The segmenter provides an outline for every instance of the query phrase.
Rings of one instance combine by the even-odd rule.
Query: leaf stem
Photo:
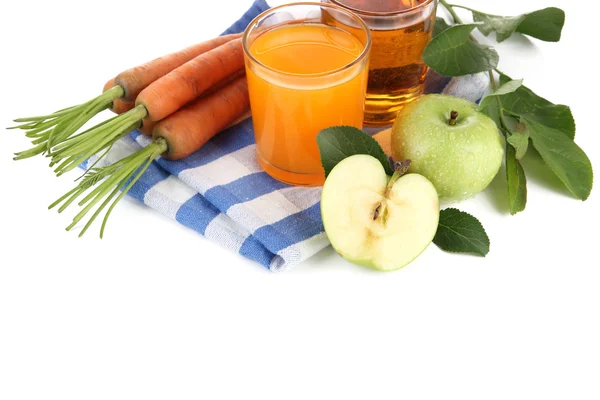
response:
[[[455,5],[453,5],[449,4],[446,0],[440,0],[440,2],[447,10],[451,15],[455,23],[459,24],[463,24],[463,22],[459,16],[457,14],[454,9]]]
[[[500,130],[505,138],[508,138],[510,131],[507,126],[506,119],[503,106],[501,101],[500,96],[494,96],[498,107],[501,125]],[[489,71],[489,76],[492,88],[493,88],[494,92],[498,90],[498,86],[495,80],[495,78],[492,70]]]
[[[466,10],[473,12],[480,12],[478,11],[468,7],[456,4],[449,4],[447,5],[453,8],[458,8]]]
[[[494,92],[497,91],[498,87],[497,82],[496,84],[495,78],[493,74],[493,70],[489,70],[491,71],[488,71],[491,85]]]

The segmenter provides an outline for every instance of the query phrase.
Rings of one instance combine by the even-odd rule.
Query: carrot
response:
[[[136,99],[136,105],[141,105],[146,108],[149,120],[158,121],[168,116],[189,102],[197,98],[214,85],[234,73],[243,69],[244,63],[242,44],[242,39],[238,38],[228,42],[216,48],[197,57],[154,82],[141,92]]]
[[[124,91],[123,100],[132,102],[135,101],[140,92],[153,82],[198,56],[216,48],[230,41],[241,37],[241,34],[232,34],[230,35],[220,36],[209,40],[186,48],[177,52],[158,58],[139,66],[127,70],[120,73],[115,79],[115,84],[122,87]]]
[[[144,120],[141,127],[138,128],[139,131],[144,134],[144,135],[151,136],[155,127],[157,123],[156,122]]]
[[[245,69],[241,69],[229,76],[228,76],[207,90],[203,93],[203,96],[207,96],[222,89],[230,83],[241,77],[245,76]]]
[[[82,104],[42,116],[20,118],[13,120],[20,125],[13,127],[25,130],[27,136],[33,139],[34,148],[14,154],[16,160],[23,159],[46,153],[52,155],[51,148],[70,139],[75,133],[81,127],[97,114],[111,107],[118,113],[129,108],[118,101],[134,102],[138,94],[151,83],[201,54],[214,49],[232,40],[239,39],[242,34],[233,34],[218,37],[186,48],[177,52],[155,59],[144,64],[124,71],[115,77],[115,84],[110,87],[106,87],[102,94]]]
[[[217,133],[225,129],[233,121],[244,114],[249,108],[249,98],[246,77],[241,77],[226,86],[221,90],[193,102],[158,123],[153,132],[153,139],[162,138],[166,140],[168,150],[162,156],[168,159],[175,160],[184,158],[196,151]]]
[[[102,91],[103,93],[112,88],[115,84],[115,78],[112,78],[106,82],[104,86]]]
[[[58,145],[53,149],[52,160],[52,165],[60,163],[55,171],[59,176],[76,167],[81,161],[106,149],[128,133],[141,126],[145,122],[157,122],[174,113],[188,103],[200,97],[212,88],[231,76],[244,69],[244,61],[241,37],[228,42],[189,61],[151,84],[139,94],[134,108],[127,112],[102,123],[64,143]]]
[[[123,101],[119,99],[115,99],[112,104],[110,108],[115,114],[119,115],[124,113],[130,110],[134,107],[134,103],[128,103]]]
[[[114,113],[119,115],[130,110],[134,107],[135,103],[133,102],[128,102],[121,99],[115,99],[109,107]],[[103,89],[103,93],[115,86],[115,79],[113,78],[106,83]]]
[[[209,89],[202,97],[206,97],[222,89],[229,84],[239,78],[245,76],[245,71],[241,70],[230,76],[226,78],[218,84]],[[141,132],[147,136],[151,136],[157,123],[146,119],[142,122],[142,126],[137,129]],[[250,117],[250,108],[246,113],[228,125],[225,129],[229,128],[233,126]],[[177,115],[181,110],[177,112],[171,116]],[[162,121],[165,121],[171,117],[168,117]],[[198,103],[198,100],[193,101]]]
[[[84,207],[74,218],[67,230],[72,229],[97,204],[102,201],[78,236],[82,236],[101,212],[112,202],[105,214],[100,233],[102,239],[108,217],[113,209],[157,157],[162,156],[171,159],[180,159],[196,151],[211,138],[249,112],[249,98],[246,77],[240,77],[216,92],[198,99],[156,124],[153,134],[153,143],[109,166],[89,170],[75,188],[50,205],[49,209],[63,203],[59,209],[60,213],[73,202],[89,190],[91,190],[78,204]]]
[[[238,124],[247,119],[251,117],[251,111],[249,108],[245,113],[240,116],[228,125],[226,129],[227,129]]]

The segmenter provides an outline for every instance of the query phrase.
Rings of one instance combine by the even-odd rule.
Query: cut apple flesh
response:
[[[378,160],[373,157],[365,155],[356,155],[344,159],[332,170],[324,184],[321,201],[322,218],[328,238],[336,251],[346,259],[352,262],[379,270],[388,271],[399,269],[411,262],[424,251],[433,239],[437,230],[439,215],[439,202],[436,190],[429,180],[419,174],[408,174],[401,177],[388,189],[389,178]]]

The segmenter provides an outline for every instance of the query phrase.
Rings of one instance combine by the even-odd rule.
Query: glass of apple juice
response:
[[[314,2],[310,3],[294,3],[270,9],[254,19],[244,33],[243,42],[252,116],[255,134],[258,162],[268,175],[287,184],[313,186],[323,184],[325,177],[316,140],[317,135],[322,129],[338,125],[347,125],[362,129],[371,41],[370,31],[364,22],[353,13],[339,6]]]
[[[365,125],[374,126],[391,125],[402,106],[419,97],[423,92],[425,79],[428,69],[422,58],[423,51],[432,38],[438,0],[321,0],[325,3],[338,5],[344,7],[360,16],[370,28],[372,36],[372,46],[367,94],[365,109]]]

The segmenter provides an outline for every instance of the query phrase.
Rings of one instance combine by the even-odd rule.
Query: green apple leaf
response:
[[[565,12],[561,9],[554,7],[550,7],[527,14],[526,19],[517,27],[517,32],[545,41],[552,42],[557,42],[560,40],[562,31],[565,21]]]
[[[508,187],[508,196],[510,213],[513,215],[525,210],[527,199],[527,183],[524,170],[520,162],[517,158],[515,149],[511,146],[507,146],[505,156],[506,154],[506,172]]]
[[[522,86],[523,86],[523,79],[520,79],[516,80],[511,80],[502,84],[495,92],[488,96],[488,97],[493,96],[502,96],[510,93],[514,93],[516,91]]]
[[[473,10],[472,12],[474,21],[483,23],[478,26],[479,31],[484,35],[487,36],[492,32],[496,31],[496,38],[498,42],[502,42],[512,35],[517,29],[521,23],[525,20],[526,16],[522,15],[514,17],[507,17],[488,14]]]
[[[582,149],[574,143],[575,129],[575,123],[569,107],[562,105],[556,105],[539,96],[526,87],[521,85],[515,90],[496,97],[496,104],[487,97],[482,102],[480,110],[494,120],[507,137],[507,141],[510,145],[507,150],[511,147],[515,149],[514,159],[518,161],[522,158],[527,150],[530,138],[544,161],[554,173],[578,199],[585,200],[589,197],[593,184],[593,172],[590,160]],[[507,171],[509,179],[509,197],[513,203],[518,196],[520,181],[525,181],[520,164],[508,165],[514,161],[507,157],[507,168],[512,168],[512,172]],[[516,132],[508,132],[507,122],[509,120],[518,122]],[[507,76],[501,73],[500,82],[503,87],[514,82]],[[511,213],[514,208],[511,204]]]
[[[444,31],[451,27],[444,19],[440,17],[436,17],[436,21],[434,27],[433,37],[437,36]]]
[[[423,55],[423,59],[428,66],[435,71],[444,76],[461,76],[491,70],[497,67],[499,58],[498,54],[494,49],[489,46],[478,43],[471,38],[471,33],[479,24],[462,24],[450,27],[431,40],[425,49]]]
[[[496,97],[504,96],[508,94],[513,93],[519,89],[523,83],[523,79],[517,80],[511,80],[503,84],[494,92],[488,95],[481,101],[479,106],[479,110],[487,115],[494,120],[499,128],[502,128],[500,121],[500,115],[499,111],[498,104]]]
[[[499,96],[494,96],[488,95],[481,100],[479,107],[479,111],[486,115],[494,121],[497,125],[498,129],[503,130],[503,124],[501,120],[501,103],[499,103]]]
[[[569,107],[564,105],[556,105],[545,99],[539,96],[525,86],[519,85],[515,90],[516,83],[522,80],[513,80],[504,74],[500,74],[500,80],[501,88],[491,95],[489,95],[481,101],[479,109],[495,121],[499,128],[502,129],[501,116],[501,112],[510,117],[518,118],[519,115],[525,114],[529,114],[532,119],[544,125],[562,132],[567,136],[573,140],[576,128],[574,119]],[[498,106],[497,99],[500,99],[502,107]],[[507,89],[515,89],[511,91]]]
[[[527,125],[529,133],[534,147],[539,153],[544,161],[575,197],[582,200],[586,200],[589,196],[591,192],[593,184],[593,171],[591,163],[584,151],[570,138],[565,135],[559,130],[544,125],[528,114],[520,115],[520,122]]]
[[[545,99],[539,96],[525,86],[521,86],[512,93],[504,94],[501,99],[503,109],[505,113],[512,116],[516,115],[529,114],[532,119],[544,125],[562,132],[572,140],[575,136],[575,122],[573,116],[569,107],[564,105],[556,105]],[[502,85],[513,80],[507,76],[501,73],[500,82]],[[483,112],[489,115],[487,110]]]
[[[490,240],[482,225],[476,218],[469,214],[453,208],[448,208],[440,212],[438,229],[433,241],[440,249],[450,252],[473,254],[485,256],[489,253],[490,245]]]
[[[527,152],[529,144],[529,137],[528,133],[524,132],[512,132],[510,136],[507,137],[507,142],[514,148],[515,152],[515,156],[517,160],[521,160]]]
[[[507,138],[507,142],[514,148],[516,152],[515,156],[517,160],[521,160],[527,152],[529,144],[529,129],[527,125],[522,123],[518,123],[515,130],[510,132],[510,134]]]
[[[376,140],[369,135],[358,128],[347,126],[334,126],[322,130],[317,136],[317,143],[320,151],[321,161],[327,177],[331,171],[339,162],[348,157],[357,154],[363,154],[370,155],[378,159],[384,167],[386,174],[391,175],[394,173],[389,159]]]
[[[560,39],[565,20],[565,14],[562,9],[551,7],[530,13],[512,17],[501,16],[488,14],[471,9],[474,21],[479,22],[478,29],[486,36],[495,31],[497,41],[501,42],[510,37],[513,33],[518,32],[544,41],[555,42],[559,41]]]

